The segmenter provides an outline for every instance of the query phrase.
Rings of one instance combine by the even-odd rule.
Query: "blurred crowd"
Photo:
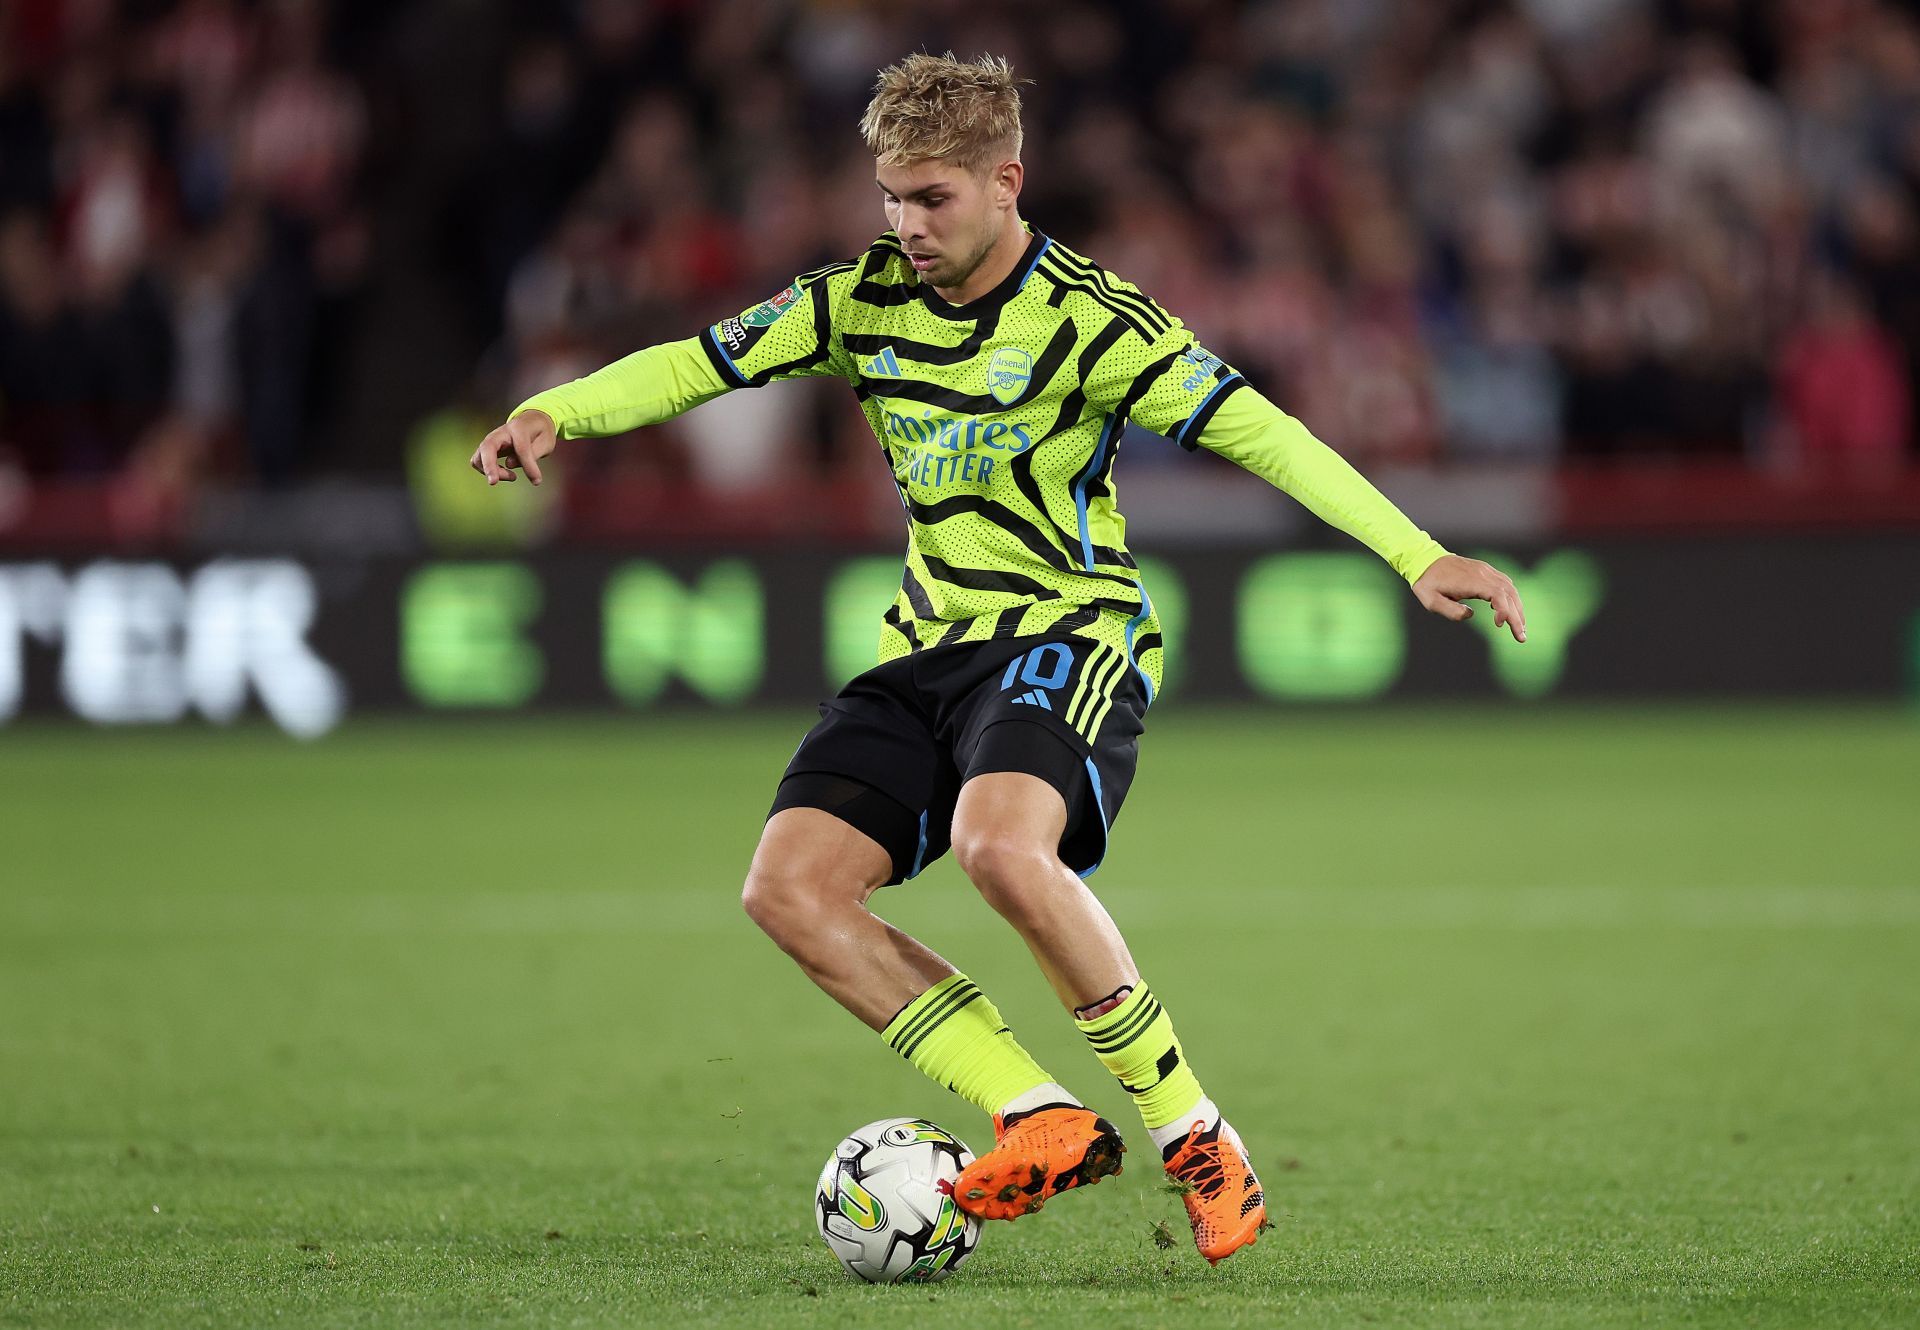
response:
[[[1886,0],[1120,0],[932,0],[916,4],[826,0],[528,0],[503,8],[484,114],[447,186],[431,252],[384,259],[428,267],[454,300],[474,375],[443,390],[487,415],[527,392],[753,304],[805,268],[859,251],[885,225],[855,123],[876,69],[912,49],[1004,52],[1027,79],[1027,218],[1151,293],[1273,398],[1354,459],[1404,462],[1639,457],[1725,458],[1768,467],[1894,468],[1914,459],[1913,392],[1920,351],[1920,19]],[[419,103],[382,125],[380,81],[409,78],[406,61],[380,49],[378,7],[307,0],[14,0],[0,7],[0,454],[28,471],[238,475],[273,484],[325,470],[326,411],[371,320],[357,293],[384,258],[368,242],[382,194],[368,184],[367,143],[461,111]],[[679,468],[719,486],[759,483],[773,470],[868,465],[871,453],[848,394],[792,387],[735,396],[605,464]]]
[[[317,2],[252,6],[233,0],[184,0],[176,4],[115,4],[108,0],[15,0],[0,6],[0,463],[31,474],[71,476],[133,471],[162,488],[216,467],[273,485],[302,474],[345,301],[365,263],[365,225],[354,188],[367,124],[362,92],[332,57],[338,16]]]

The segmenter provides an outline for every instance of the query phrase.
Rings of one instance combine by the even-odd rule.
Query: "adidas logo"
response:
[[[867,378],[893,377],[902,377],[902,371],[893,351],[890,346],[860,365],[860,373]]]
[[[1013,699],[1013,704],[1022,704],[1037,705],[1048,711],[1053,711],[1052,706],[1044,692],[1034,689]]]

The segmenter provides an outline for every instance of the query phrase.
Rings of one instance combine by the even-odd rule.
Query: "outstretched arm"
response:
[[[1206,424],[1200,444],[1255,473],[1298,500],[1319,518],[1361,541],[1395,568],[1410,584],[1423,607],[1452,620],[1465,621],[1474,613],[1463,601],[1481,599],[1492,604],[1496,626],[1508,627],[1516,641],[1526,641],[1524,610],[1511,580],[1491,565],[1451,554],[1419,528],[1339,455],[1314,437],[1306,427],[1249,387],[1227,394]]]
[[[542,483],[539,462],[553,451],[559,440],[617,434],[670,419],[730,389],[703,350],[698,337],[646,348],[581,378],[534,395],[514,411],[507,422],[486,435],[469,462],[491,485],[514,480],[519,469],[535,484]]]
[[[832,334],[833,281],[852,286],[857,265],[852,261],[827,266],[802,275],[768,300],[708,327],[699,337],[648,347],[584,377],[535,395],[515,410],[508,422],[487,435],[469,462],[491,485],[515,479],[515,470],[525,470],[530,480],[540,484],[539,461],[552,452],[560,440],[611,435],[667,420],[730,390],[814,375],[851,375],[850,364]]]

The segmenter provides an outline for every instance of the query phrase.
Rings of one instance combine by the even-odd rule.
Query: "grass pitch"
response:
[[[259,730],[115,734],[26,726],[0,738],[0,1325],[940,1325],[1913,1326],[1920,1311],[1920,717],[1892,710],[1168,712],[1157,717],[1100,888],[1177,1021],[1193,1063],[1256,1151],[1278,1228],[1218,1271],[1200,1261],[1138,1135],[1127,1174],[1014,1226],[994,1225],[959,1276],[935,1288],[873,1289],[848,1282],[815,1239],[808,1198],[821,1161],[843,1131],[883,1114],[927,1114],[982,1146],[989,1127],[816,993],[737,910],[737,887],[774,782],[806,716],[358,725],[311,747]],[[946,862],[877,903],[987,986],[1038,1058],[1124,1126],[1133,1114],[1054,1004],[1020,944]]]

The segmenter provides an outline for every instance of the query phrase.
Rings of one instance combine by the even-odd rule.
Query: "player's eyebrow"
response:
[[[876,179],[875,183],[884,193],[905,199],[921,199],[930,194],[937,192],[950,192],[949,182],[943,180],[931,183],[902,195],[896,195],[881,181]]]

